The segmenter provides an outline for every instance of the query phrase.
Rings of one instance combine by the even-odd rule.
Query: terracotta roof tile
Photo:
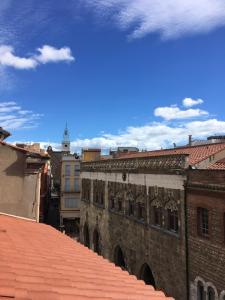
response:
[[[216,144],[211,144],[203,145],[188,147],[176,147],[178,148],[160,150],[152,151],[141,152],[121,155],[119,159],[129,158],[148,157],[165,156],[163,155],[188,154],[189,156],[189,163],[190,165],[194,165],[206,159],[210,156],[215,154],[223,150],[225,150],[225,143],[214,143]]]
[[[137,280],[135,276],[130,275],[82,245],[66,236],[49,226],[22,219],[4,215],[0,215],[0,267],[1,271],[0,276],[0,299],[12,298],[19,300],[101,300],[128,300],[157,300],[172,299],[167,297],[160,291],[155,291],[153,287],[145,285],[143,281]]]
[[[214,163],[209,165],[208,168],[209,169],[221,170],[225,170],[225,159],[221,159],[223,160],[220,160]]]

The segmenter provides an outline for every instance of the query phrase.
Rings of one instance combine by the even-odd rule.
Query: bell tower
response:
[[[68,128],[66,123],[66,126],[64,130],[62,145],[62,152],[70,152],[70,141]]]

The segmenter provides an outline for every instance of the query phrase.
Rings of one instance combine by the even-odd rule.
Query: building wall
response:
[[[80,181],[80,171],[76,173],[75,172],[75,167],[80,170],[80,161],[73,156],[68,154],[62,157],[61,168],[61,187],[60,210],[60,223],[61,225],[65,225],[65,219],[68,219],[73,220],[77,219],[77,224],[79,224],[80,212],[80,188],[81,190]],[[72,201],[68,199],[74,199],[74,205],[70,207],[66,207],[65,203],[67,202],[65,201]],[[66,180],[68,180],[69,184],[69,188],[66,188]],[[75,179],[78,184],[77,185],[75,189],[75,186]],[[69,170],[66,170],[67,166],[69,166]],[[73,228],[73,225],[69,226]],[[72,230],[72,228],[69,229]]]
[[[99,149],[89,149],[91,150],[84,149],[82,152],[82,160],[85,161],[90,161],[99,160],[101,155],[101,150]]]
[[[35,219],[37,218],[37,214],[39,202],[39,199],[37,199],[37,192],[38,174],[25,174],[26,164],[26,158],[24,153],[13,149],[4,145],[0,144],[0,211],[6,213],[28,218]]]
[[[213,288],[215,295],[215,299],[224,300],[225,294],[225,278],[224,274],[225,258],[225,171],[199,171],[197,170],[190,173],[189,184],[187,198],[188,224],[188,238],[189,260],[190,288],[191,299],[197,299],[197,286],[200,281],[204,288],[207,300],[207,291],[208,287]],[[207,208],[209,212],[209,237],[207,238],[200,236],[198,232],[198,219],[197,208],[200,207]]]
[[[157,289],[162,289],[167,295],[175,297],[176,300],[184,300],[186,292],[185,243],[184,220],[184,176],[180,175],[150,174],[141,174],[127,173],[125,178],[122,172],[115,173],[99,172],[82,172],[82,178],[91,182],[90,200],[84,199],[84,192],[82,189],[81,216],[81,230],[80,239],[85,245],[85,234],[87,227],[89,232],[90,248],[95,249],[94,233],[97,229],[100,237],[100,251],[102,255],[112,261],[115,261],[115,254],[116,250],[119,246],[123,252],[126,268],[130,273],[140,277],[141,268],[145,263],[149,266],[153,275]],[[156,205],[162,205],[166,213],[166,205],[172,204],[178,207],[179,223],[179,234],[173,233],[167,230],[164,225],[160,228],[152,224],[152,211],[153,199],[151,194],[156,186],[161,188],[164,196],[161,197]],[[134,197],[144,205],[144,220],[138,220],[136,216],[132,217],[127,214],[127,204],[129,189],[137,196]],[[103,205],[94,202],[94,186],[97,181],[105,184],[104,203]],[[110,207],[110,200],[113,195],[116,200],[120,196],[123,200],[123,207],[122,212],[118,212],[116,208],[113,211]],[[177,196],[171,196],[171,202],[168,196],[170,192]],[[84,186],[81,188],[85,190],[86,180]]]

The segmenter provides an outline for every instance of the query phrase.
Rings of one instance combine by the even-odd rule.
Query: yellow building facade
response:
[[[80,172],[80,159],[74,155],[67,153],[65,153],[62,158],[61,167],[61,186],[60,209],[60,225],[64,227],[66,233],[71,236],[75,237],[79,235],[79,230],[80,208],[80,191],[81,187]]]

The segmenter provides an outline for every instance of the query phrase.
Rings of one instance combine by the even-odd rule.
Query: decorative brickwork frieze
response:
[[[161,170],[171,172],[187,169],[187,155],[181,154],[179,155],[167,155],[159,157],[134,158],[128,159],[119,159],[107,160],[87,162],[82,162],[82,171],[90,171],[94,172],[99,171],[108,172],[123,171],[121,172],[127,171],[138,172],[151,169],[152,170]]]

